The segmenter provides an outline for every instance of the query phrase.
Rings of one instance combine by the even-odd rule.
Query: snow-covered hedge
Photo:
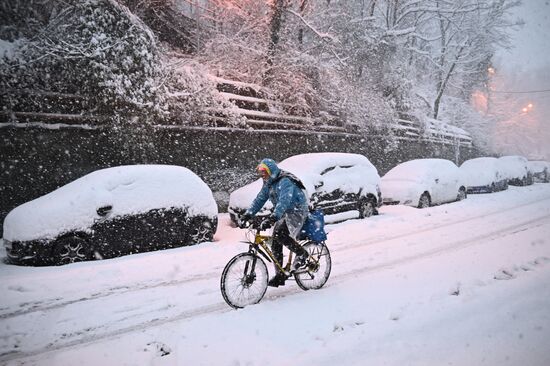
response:
[[[185,60],[171,59],[167,57],[164,61],[165,78],[164,89],[165,95],[168,101],[169,123],[178,125],[185,124],[192,124],[209,125],[215,122],[216,115],[222,116],[227,124],[236,126],[244,124],[245,119],[235,111],[235,105],[231,103],[220,94],[217,89],[217,83],[210,75],[206,67],[200,65],[193,61]]]
[[[161,72],[158,60],[158,47],[153,33],[135,16],[125,7],[113,0],[69,0],[48,2],[49,16],[47,23],[32,38],[20,40],[21,46],[11,52],[9,58],[4,56],[0,65],[1,87],[5,89],[29,89],[81,94],[93,97],[99,109],[108,113],[124,111],[137,112],[159,112],[163,101],[157,85]]]

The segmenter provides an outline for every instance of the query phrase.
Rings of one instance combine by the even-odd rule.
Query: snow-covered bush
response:
[[[102,112],[110,114],[125,112],[140,114],[145,113],[159,112],[162,104],[162,98],[157,86],[160,74],[158,59],[158,51],[154,35],[144,24],[125,7],[113,0],[69,0],[47,2],[49,11],[47,23],[17,49],[17,56],[10,59],[4,57],[0,68],[2,88],[9,89],[29,89],[81,94],[91,98]]]
[[[215,122],[216,115],[220,115],[229,125],[239,125],[244,123],[244,118],[234,111],[235,106],[220,95],[216,88],[216,81],[211,78],[207,69],[203,66],[191,61],[174,60],[166,59],[164,62],[165,75],[166,79],[164,83],[164,87],[165,95],[168,100],[169,123],[183,125],[190,124],[209,125]]]

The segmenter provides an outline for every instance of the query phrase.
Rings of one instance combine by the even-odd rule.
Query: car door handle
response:
[[[108,206],[99,207],[96,211],[99,216],[104,217],[108,215],[111,211],[112,210],[112,206],[110,205],[106,205]]]

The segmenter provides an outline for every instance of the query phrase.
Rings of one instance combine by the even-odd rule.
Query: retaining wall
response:
[[[366,137],[350,134],[336,134],[281,131],[265,131],[197,128],[151,129],[137,137],[106,129],[60,128],[2,127],[0,131],[0,216],[1,223],[9,211],[18,205],[47,193],[71,181],[97,169],[118,165],[148,163],[182,165],[197,173],[212,188],[221,211],[226,211],[229,192],[255,179],[254,168],[263,157],[270,157],[278,161],[298,153],[330,151],[349,152],[364,154],[378,169],[381,176],[399,162],[422,157],[438,157],[450,159],[458,163],[478,155],[475,149],[420,141],[405,141],[392,143],[382,136]]]

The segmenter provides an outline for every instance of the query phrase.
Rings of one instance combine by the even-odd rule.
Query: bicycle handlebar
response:
[[[243,220],[239,218],[237,225],[239,228],[244,229],[250,228],[261,231],[269,229],[272,225],[267,217],[253,217],[252,219],[248,220]]]

